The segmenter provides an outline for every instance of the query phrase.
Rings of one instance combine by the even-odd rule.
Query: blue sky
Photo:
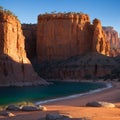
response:
[[[71,12],[69,11],[77,12],[81,12],[85,13],[89,15],[91,19],[91,21],[95,18],[96,18],[100,19],[103,26],[113,26],[120,34],[120,0],[0,0],[0,6],[2,6],[6,9],[8,9],[12,11],[18,17],[22,24],[23,23],[37,23],[37,16],[42,13],[55,11],[58,12]]]

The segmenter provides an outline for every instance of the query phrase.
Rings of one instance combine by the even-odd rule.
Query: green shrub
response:
[[[6,15],[14,16],[18,21],[18,18],[14,13],[9,10],[5,9],[1,6],[0,7],[0,12],[3,13],[8,14]]]

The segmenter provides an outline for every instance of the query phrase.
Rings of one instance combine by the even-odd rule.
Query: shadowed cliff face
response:
[[[34,71],[31,64],[29,60],[27,59],[25,50],[24,45],[24,37],[21,29],[21,25],[19,21],[13,16],[3,12],[0,12],[0,48],[0,72],[0,85],[6,84],[8,80],[8,84],[9,82],[9,80],[13,82],[19,82],[23,81],[28,82],[35,82],[40,81],[40,79]],[[47,83],[45,81],[41,79],[41,84]],[[28,64],[28,66],[24,65],[27,64]],[[19,87],[19,84],[18,85]]]
[[[25,36],[25,47],[26,53],[28,58],[31,59],[35,57],[36,57],[36,46],[37,32],[37,24],[22,24],[23,35]]]
[[[50,14],[46,15],[39,15],[38,18],[37,37],[37,56],[39,61],[49,60],[58,59],[63,59],[76,55],[80,55],[89,52],[98,52],[105,55],[109,55],[109,51],[110,47],[105,38],[105,34],[102,29],[100,21],[96,19],[94,20],[93,24],[90,24],[90,20],[88,15],[84,14]]]
[[[41,78],[37,76],[37,75],[34,71],[34,69],[33,69],[31,64],[29,63],[17,62],[15,61],[10,57],[4,54],[1,56],[0,57],[0,86],[25,86],[38,85],[42,85],[47,84],[47,82]]]
[[[91,79],[93,80],[99,78],[104,78],[106,76],[111,74],[113,68],[117,66],[119,64],[111,58],[107,56],[100,54],[96,52],[92,53],[88,53],[83,55],[75,56],[69,58],[65,60],[57,61],[53,61],[43,62],[40,67],[40,74],[43,78],[58,79],[60,78],[64,80],[64,79],[69,81],[71,79],[75,80],[76,77],[78,79],[76,80],[85,79]]]

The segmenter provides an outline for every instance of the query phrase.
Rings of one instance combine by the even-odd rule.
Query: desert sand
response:
[[[113,87],[109,89],[96,93],[91,94],[82,96],[80,97],[64,100],[62,100],[45,104],[44,105],[47,109],[47,111],[28,112],[13,112],[17,116],[11,117],[0,117],[0,120],[43,120],[47,113],[60,113],[70,115],[74,118],[71,119],[75,120],[79,120],[81,118],[86,118],[82,120],[120,120],[120,84],[119,82],[115,82],[111,84],[113,84]],[[111,102],[115,104],[116,104],[116,108],[112,108],[94,107],[85,107],[86,103],[91,102],[93,101],[102,101]]]

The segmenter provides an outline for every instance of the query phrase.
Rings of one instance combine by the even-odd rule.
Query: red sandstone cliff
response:
[[[109,41],[106,40],[106,35],[103,30],[101,24],[101,22],[99,20],[95,19],[94,18],[93,25],[94,29],[93,40],[92,39],[93,43],[92,45],[93,47],[93,51],[95,51],[104,55],[110,56],[109,55],[110,49],[110,45]]]
[[[33,85],[40,84],[48,84],[43,79],[39,78],[37,74],[35,73],[29,60],[27,59],[26,54],[24,47],[24,37],[21,29],[21,25],[19,21],[12,15],[5,11],[0,11],[0,85],[3,86],[14,85],[18,86],[25,85],[30,85],[35,84]]]
[[[106,37],[108,42],[109,40],[110,42],[111,48],[119,48],[120,46],[120,41],[118,36],[118,32],[116,30],[115,31],[113,27],[103,27],[104,32],[105,31],[107,37]]]
[[[93,47],[92,49],[97,52],[97,51],[106,55],[115,56],[120,55],[120,38],[118,36],[118,32],[113,29],[115,28],[111,27],[101,27],[101,24],[99,20],[96,20],[96,23],[94,19],[94,36],[95,38],[93,40],[93,46],[91,45]],[[25,49],[27,53],[27,56],[31,59],[38,56],[36,54],[36,50],[37,34],[36,36],[37,32],[37,24],[22,24],[22,27],[23,33],[25,37]],[[103,39],[103,40],[99,37],[100,35]],[[96,43],[95,39],[96,39],[98,43]],[[101,43],[101,47],[99,46]],[[91,30],[90,32],[92,32]],[[102,48],[103,46],[104,48]],[[101,50],[103,49],[103,51]],[[105,32],[102,32],[103,31]],[[96,38],[97,37],[99,38]]]
[[[93,24],[90,24],[90,19],[88,15],[84,14],[76,13],[77,14],[67,13],[65,14],[55,14],[39,15],[38,18],[37,37],[37,56],[39,61],[50,60],[54,59],[58,59],[58,60],[67,58],[72,56],[77,55],[83,54],[89,52],[98,52],[105,55],[109,55],[109,48],[110,50],[109,42],[107,42],[105,38],[105,34],[102,29],[100,21],[96,19],[94,20]]]
[[[112,57],[119,55],[120,55],[120,38],[118,36],[118,32],[116,30],[115,31],[113,27],[103,27],[104,32],[106,33],[106,38],[108,42],[109,40],[110,44],[110,48],[111,46],[110,52],[110,56],[114,56]]]

